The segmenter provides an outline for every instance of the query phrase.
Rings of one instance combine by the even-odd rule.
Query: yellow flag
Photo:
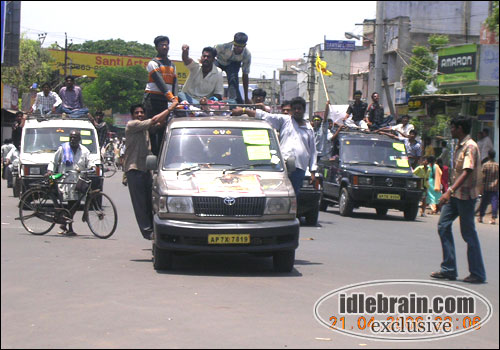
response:
[[[317,54],[316,63],[316,67],[317,71],[321,73],[326,76],[330,76],[334,74],[328,70],[327,69],[327,63],[321,60],[319,54]]]

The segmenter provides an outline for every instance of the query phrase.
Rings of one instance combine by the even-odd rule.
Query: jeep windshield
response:
[[[82,138],[81,143],[88,148],[91,153],[97,153],[97,148],[94,140],[96,139],[93,130],[89,129],[80,129],[76,128],[66,129],[56,127],[52,128],[24,128],[24,134],[23,151],[26,153],[55,153],[61,144],[69,141],[69,134],[71,130],[79,130]]]
[[[209,170],[243,171],[248,170],[271,171],[283,171],[283,165],[280,158],[279,145],[273,132],[265,129],[231,128],[224,129],[216,128],[184,128],[182,129],[173,129],[169,136],[166,153],[163,163],[163,170],[175,170],[186,171]]]
[[[401,142],[393,142],[385,140],[355,139],[343,139],[341,146],[341,159],[344,164],[352,165],[381,166],[395,168],[409,168],[408,160],[404,144]]]

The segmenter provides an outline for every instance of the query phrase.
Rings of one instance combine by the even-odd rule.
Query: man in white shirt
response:
[[[190,74],[179,96],[180,99],[189,103],[194,104],[200,103],[200,100],[205,97],[209,99],[214,96],[217,100],[221,100],[224,93],[222,70],[215,66],[214,63],[217,53],[216,49],[209,47],[204,48],[199,62],[196,62],[189,57],[189,45],[183,45],[182,50],[182,59],[185,65],[189,69]]]
[[[414,129],[414,125],[410,124],[409,121],[410,117],[407,115],[403,115],[401,118],[401,123],[394,126],[381,129],[383,131],[388,130],[392,130],[396,132],[399,139],[403,141],[409,138],[409,132]]]
[[[43,114],[50,112],[55,113],[58,106],[61,105],[62,101],[58,94],[52,91],[51,92],[51,87],[49,83],[44,83],[42,86],[42,92],[37,93],[36,97],[35,102],[31,108],[30,113],[32,113],[41,109]]]
[[[478,139],[477,144],[479,148],[481,161],[482,164],[486,162],[488,159],[488,152],[493,149],[493,144],[490,138],[489,137],[489,129],[483,129],[483,131],[478,132]]]
[[[299,96],[291,100],[291,116],[282,114],[271,114],[258,109],[254,110],[238,107],[233,110],[231,115],[238,116],[243,114],[267,121],[271,126],[279,132],[280,136],[280,148],[283,156],[286,160],[291,157],[295,157],[296,170],[289,175],[290,180],[292,183],[296,196],[298,196],[307,168],[309,168],[311,175],[311,181],[315,181],[315,173],[317,166],[317,153],[315,141],[314,130],[308,121],[304,119],[306,103],[304,99]]]

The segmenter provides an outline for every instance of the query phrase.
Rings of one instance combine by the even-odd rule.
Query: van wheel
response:
[[[414,221],[416,218],[418,213],[418,209],[419,209],[418,205],[412,205],[414,206],[407,207],[404,211],[404,216],[405,220],[410,221]]]
[[[294,265],[295,255],[295,250],[289,250],[287,251],[282,251],[274,252],[273,257],[273,262],[274,270],[277,272],[281,272],[283,273],[292,271]]]
[[[376,210],[377,216],[382,217],[386,216],[388,211],[388,209],[386,208],[376,208]]]
[[[13,181],[13,196],[15,197],[19,197],[20,195],[21,189],[21,185],[20,181],[16,178],[14,178]]]
[[[157,270],[167,270],[172,268],[172,253],[168,251],[158,248],[157,245],[153,244],[153,261],[154,269]]]
[[[351,216],[353,211],[353,206],[354,208],[353,202],[349,195],[348,191],[346,187],[342,187],[339,203],[339,211],[341,216]]]

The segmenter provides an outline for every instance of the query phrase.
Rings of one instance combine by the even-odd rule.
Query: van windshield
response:
[[[248,167],[253,170],[274,171],[280,171],[284,169],[280,158],[279,145],[273,132],[266,129],[256,129],[234,128],[223,129],[205,128],[185,128],[183,129],[173,129],[169,137],[166,154],[163,164],[164,170],[183,169],[200,165],[216,170],[238,167],[238,170],[244,170]]]
[[[24,130],[23,151],[27,153],[55,153],[60,145],[66,142],[69,142],[69,132],[73,130],[79,130],[82,138],[81,143],[88,148],[91,153],[97,153],[97,147],[96,147],[94,130],[90,129],[78,129],[72,128],[69,130],[55,127],[53,128],[25,128]]]
[[[409,168],[408,160],[404,144],[401,142],[394,142],[383,140],[347,140],[343,139],[341,145],[341,158],[344,164],[354,164],[365,165],[384,166],[398,168]]]

